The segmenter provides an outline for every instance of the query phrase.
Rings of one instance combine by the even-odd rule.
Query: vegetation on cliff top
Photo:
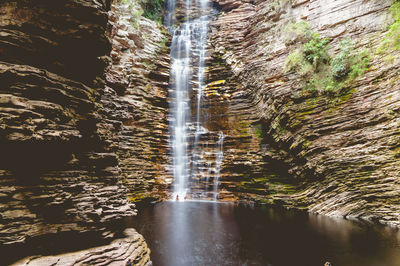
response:
[[[130,21],[132,25],[136,28],[138,28],[139,24],[138,23],[140,17],[142,16],[157,22],[161,24],[162,22],[162,13],[164,2],[166,0],[120,0],[120,3],[128,5],[130,6],[128,6],[131,11],[131,16]],[[135,9],[135,4],[136,2],[136,5],[140,5],[141,9],[137,9],[138,7]]]
[[[297,23],[288,25],[285,30],[285,34],[284,38],[286,45],[294,47],[286,59],[284,68],[286,72],[295,71],[306,83],[305,88],[313,90],[335,92],[351,84],[356,79],[362,75],[369,68],[370,58],[366,50],[358,52],[355,48],[355,44],[346,39],[341,41],[339,47],[339,51],[333,58],[328,52],[330,40],[326,38],[322,38],[318,33],[314,33],[310,28],[307,22],[301,21]]]
[[[333,57],[328,53],[330,40],[326,38],[322,38],[318,33],[313,32],[306,21],[298,21],[300,22],[290,24],[285,28],[284,41],[287,46],[292,47],[290,53],[286,59],[284,68],[285,72],[289,72],[293,71],[299,75],[301,80],[305,81],[305,88],[312,90],[325,91],[332,93],[340,91],[344,88],[349,86],[366,72],[370,66],[371,57],[374,53],[366,49],[361,50],[356,48],[356,44],[347,39],[342,40],[339,45],[337,53]],[[400,1],[396,0],[390,8],[394,21],[389,27],[387,32],[384,36],[381,43],[376,50],[376,54],[387,54],[384,58],[386,61],[393,62],[394,58],[392,52],[400,50]]]
[[[161,25],[162,21],[162,13],[164,2],[164,0],[140,0],[140,3],[143,8],[144,11],[143,16],[147,18],[160,23]]]

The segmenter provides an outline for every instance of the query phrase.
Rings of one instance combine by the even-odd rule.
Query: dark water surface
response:
[[[150,247],[152,261],[155,266],[224,265],[271,265],[310,266],[317,265],[322,266],[327,260],[334,266],[400,266],[400,233],[390,228],[376,225],[365,224],[341,219],[335,219],[293,211],[261,207],[238,206],[228,203],[198,202],[164,202],[144,207],[128,225],[134,226],[146,239]]]

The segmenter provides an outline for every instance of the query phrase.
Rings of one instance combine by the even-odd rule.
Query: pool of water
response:
[[[333,266],[400,266],[400,233],[392,228],[339,219],[334,219],[300,212],[264,207],[239,206],[229,203],[199,202],[185,202],[165,202],[143,207],[137,216],[128,221],[128,226],[133,226],[145,237],[152,251],[151,256],[154,266],[207,265],[302,265],[307,266],[322,265],[327,261],[331,262]]]

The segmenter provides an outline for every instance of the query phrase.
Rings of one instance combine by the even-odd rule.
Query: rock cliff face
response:
[[[222,180],[220,197],[230,197],[247,199],[299,208],[331,216],[357,217],[400,226],[399,178],[400,162],[398,158],[400,118],[399,69],[399,50],[390,51],[391,62],[384,61],[385,54],[377,53],[388,25],[394,22],[388,9],[394,1],[363,0],[343,1],[308,0],[304,1],[235,1],[223,0],[217,1],[223,11],[213,23],[210,44],[212,48],[209,71],[209,83],[218,80],[223,80],[217,90],[219,99],[213,108],[224,106],[223,112],[217,113],[227,135],[224,150],[225,155],[222,167]],[[322,88],[307,89],[304,77],[294,72],[284,72],[285,61],[292,49],[287,37],[287,26],[303,19],[313,31],[330,39],[329,52],[332,56],[339,53],[339,41],[349,38],[356,43],[356,49],[366,48],[371,58],[370,68],[358,78],[333,92],[327,92]]]
[[[135,0],[122,4],[116,4],[112,6],[110,21],[112,27],[109,36],[112,41],[112,49],[111,53],[112,63],[106,74],[106,88],[101,100],[104,109],[99,113],[104,113],[111,123],[117,125],[118,129],[114,137],[114,151],[118,157],[122,180],[129,190],[129,197],[131,201],[158,199],[165,197],[172,178],[168,169],[169,160],[168,153],[168,104],[167,99],[168,93],[169,71],[170,61],[169,56],[170,36],[166,29],[152,21],[141,16],[141,9]]]
[[[124,217],[135,215],[136,211],[129,199],[158,197],[168,172],[163,168],[167,163],[167,124],[166,120],[167,104],[166,100],[169,68],[168,34],[154,22],[140,16],[139,6],[133,1],[94,1],[90,0],[38,1],[19,1],[5,0],[0,5],[0,207],[0,240],[2,252],[11,250],[25,256],[28,249],[31,253],[58,249],[51,244],[63,238],[66,250],[80,246],[67,240],[87,238],[91,245],[101,244],[123,228],[121,224]],[[42,247],[36,247],[40,241]]]
[[[357,217],[400,226],[399,171],[400,138],[399,49],[377,53],[382,44],[382,38],[393,19],[388,9],[394,2],[390,0],[299,0],[251,1],[215,0],[221,12],[211,23],[202,111],[207,132],[199,141],[203,156],[199,162],[199,176],[194,177],[198,191],[210,191],[219,175],[219,199],[249,200],[298,208],[333,216]],[[57,252],[51,244],[66,239],[89,239],[93,245],[104,244],[122,229],[123,217],[135,215],[133,201],[165,198],[172,180],[168,168],[168,124],[169,36],[163,27],[143,17],[137,1],[82,0],[38,1],[18,0],[2,0],[0,7],[0,252],[16,251],[22,256],[46,250]],[[287,27],[304,20],[312,31],[330,39],[329,52],[332,56],[340,53],[339,43],[348,38],[356,43],[356,50],[367,49],[371,59],[369,68],[351,82],[329,91],[322,88],[307,89],[306,77],[295,71],[284,71],[285,62],[300,41],[297,36],[288,36]],[[178,1],[178,9],[173,15],[177,21],[185,20],[183,1]],[[223,158],[216,152],[223,132]],[[140,259],[147,263],[148,253],[144,244]],[[84,255],[99,261],[103,260],[89,252]],[[196,17],[198,10],[192,10],[191,17]]]

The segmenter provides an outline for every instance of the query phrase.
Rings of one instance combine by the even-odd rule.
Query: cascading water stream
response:
[[[173,130],[172,139],[174,175],[175,184],[174,193],[174,197],[179,197],[182,199],[185,197],[187,189],[187,180],[189,174],[187,152],[187,130],[189,119],[188,113],[190,112],[189,85],[191,73],[190,59],[191,41],[191,27],[190,23],[184,23],[181,28],[177,29],[178,28],[173,29],[173,38],[171,48],[171,57],[172,59],[171,72],[173,95],[175,99],[172,107],[173,119],[171,119],[171,127]]]
[[[207,16],[203,16],[200,18],[199,31],[200,35],[199,38],[198,53],[199,51],[198,60],[197,86],[196,109],[196,120],[195,124],[196,128],[192,156],[193,165],[192,174],[192,178],[195,178],[197,172],[198,162],[199,159],[202,158],[202,152],[199,148],[199,139],[201,135],[207,133],[206,128],[202,125],[201,120],[201,109],[203,93],[203,85],[205,70],[205,55],[206,49],[207,33],[209,24],[209,20]],[[206,1],[201,1],[201,10],[207,9],[208,2]]]
[[[218,135],[218,140],[216,150],[216,159],[215,174],[214,178],[213,195],[215,201],[217,198],[218,191],[219,179],[220,171],[224,154],[223,153],[223,148],[224,136],[223,132],[220,131]]]
[[[205,72],[205,62],[208,30],[212,8],[208,0],[184,0],[186,21],[179,26],[174,25],[176,22],[174,17],[175,9],[178,5],[174,0],[169,0],[166,5],[166,13],[164,21],[172,35],[171,54],[171,70],[170,85],[171,105],[170,122],[171,142],[173,161],[173,172],[174,178],[173,195],[173,199],[183,200],[190,191],[192,182],[199,173],[198,166],[204,155],[204,144],[200,144],[200,140],[203,135],[209,133],[204,124],[202,116],[202,103]],[[215,174],[219,176],[219,171],[223,157],[222,146],[219,139],[215,152]],[[214,194],[218,188],[218,177],[214,176],[212,185]],[[192,117],[191,102],[191,95],[197,96],[193,100],[195,107],[195,117]],[[207,182],[211,177],[207,176]],[[197,17],[192,20],[191,17]],[[211,174],[209,169],[208,173]]]

